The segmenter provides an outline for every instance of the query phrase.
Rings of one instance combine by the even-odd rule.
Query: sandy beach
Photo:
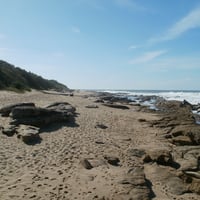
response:
[[[175,145],[169,142],[163,135],[166,130],[153,125],[149,122],[161,120],[161,116],[156,113],[142,111],[139,106],[127,105],[130,109],[118,109],[105,106],[100,103],[95,103],[96,97],[85,92],[75,92],[73,96],[49,94],[36,91],[19,94],[11,92],[1,91],[0,96],[1,107],[11,104],[26,102],[33,102],[39,107],[44,107],[55,102],[67,102],[76,108],[75,124],[53,124],[45,128],[40,134],[42,141],[34,145],[27,145],[17,138],[16,135],[9,137],[0,132],[0,200],[25,200],[29,199],[38,200],[72,200],[76,199],[81,200],[141,200],[145,199],[166,200],[189,200],[187,199],[195,200],[199,199],[199,194],[192,192],[188,192],[188,189],[178,188],[187,186],[178,175],[180,171],[175,168],[155,162],[145,162],[144,157],[146,152],[153,151],[154,153],[163,151],[169,153],[174,151]],[[8,119],[4,117],[0,117],[0,126],[4,126],[7,123]]]

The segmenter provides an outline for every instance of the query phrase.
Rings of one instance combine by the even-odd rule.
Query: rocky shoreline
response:
[[[1,115],[0,132],[0,199],[84,199],[115,200],[136,199],[140,200],[179,199],[184,200],[189,199],[198,200],[200,193],[200,127],[196,122],[196,117],[192,111],[199,109],[198,105],[192,105],[187,102],[169,101],[155,97],[140,97],[140,102],[106,93],[74,92],[74,95],[53,95],[36,91],[19,95],[12,93],[0,92],[0,98],[2,105],[0,111]],[[151,109],[141,103],[153,99],[157,109]]]

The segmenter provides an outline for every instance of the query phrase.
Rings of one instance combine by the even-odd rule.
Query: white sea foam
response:
[[[122,90],[116,91],[118,90],[106,90],[108,91],[103,91],[105,92],[114,93],[112,94],[117,94],[119,93],[124,95],[122,96],[130,96],[128,97],[134,96],[138,96],[142,95],[146,96],[150,96],[154,95],[162,97],[167,100],[176,100],[181,101],[185,100],[191,103],[192,104],[196,104],[200,103],[200,91],[149,91],[142,91],[126,90]]]

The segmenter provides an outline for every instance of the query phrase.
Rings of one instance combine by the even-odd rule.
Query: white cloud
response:
[[[177,69],[178,70],[185,70],[200,69],[200,64],[199,66],[200,60],[200,58],[199,57],[191,56],[185,56],[183,57],[172,57],[160,60],[156,60],[155,62],[149,64],[148,67],[149,67],[156,70],[161,71],[168,71]]]
[[[72,32],[76,33],[80,33],[81,32],[79,27],[73,26],[71,30],[72,30]]]
[[[149,41],[152,43],[159,42],[163,41],[172,40],[180,36],[186,32],[190,30],[195,28],[199,28],[200,26],[200,7],[197,8],[193,10],[187,15],[177,22],[170,28],[168,30],[166,33],[159,37],[150,39]]]
[[[162,50],[158,51],[154,51],[148,52],[141,56],[137,58],[133,59],[128,63],[132,64],[138,64],[145,63],[151,61],[160,56],[166,53],[168,51]]]

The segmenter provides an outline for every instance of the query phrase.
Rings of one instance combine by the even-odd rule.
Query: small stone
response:
[[[86,169],[88,169],[88,170],[93,168],[93,167],[89,161],[87,160],[89,159],[82,159],[80,162],[82,166]]]
[[[119,158],[114,156],[104,156],[104,159],[106,159],[108,163],[114,166],[119,166],[119,162],[120,162]]]

